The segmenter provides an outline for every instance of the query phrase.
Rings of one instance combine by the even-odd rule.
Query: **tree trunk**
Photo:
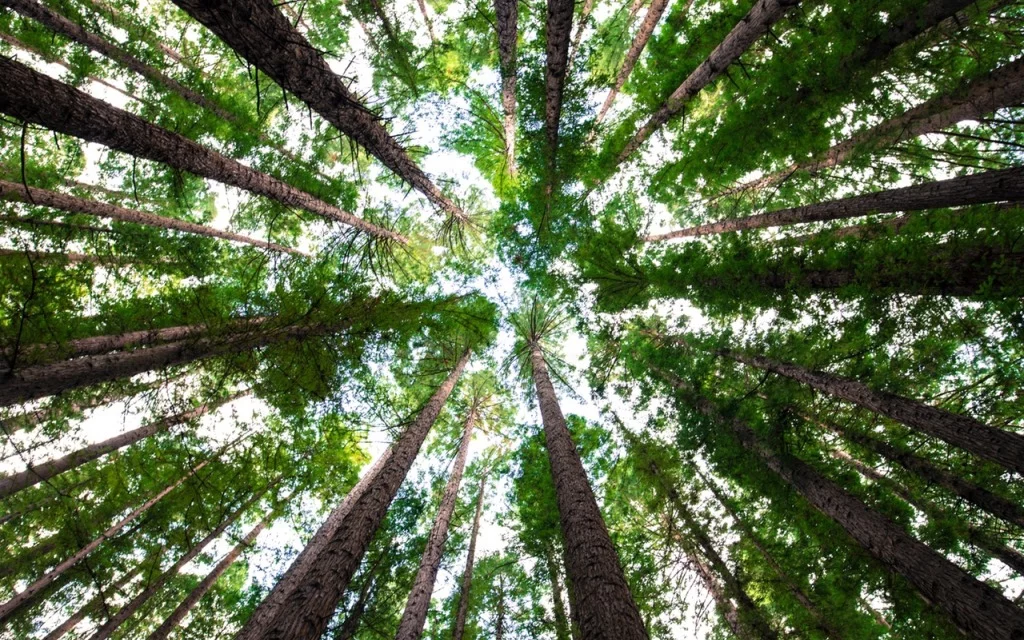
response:
[[[249,508],[265,495],[272,488],[282,479],[279,477],[255,493],[245,502],[224,519],[219,525],[184,554],[170,567],[158,576],[148,582],[145,589],[139,593],[113,615],[91,636],[89,640],[105,640],[111,637],[121,624],[133,615],[169,581],[176,576],[182,568],[198,556],[211,543],[215,540]],[[261,529],[267,520],[272,520],[274,515],[273,509],[261,523]]]
[[[942,520],[946,515],[940,507],[929,501],[916,497],[909,489],[864,463],[843,451],[833,450],[832,455],[850,465],[864,477],[890,489],[899,497],[922,512],[931,520]],[[969,543],[988,552],[1019,574],[1024,575],[1024,553],[1010,547],[986,532],[968,523],[966,527],[966,537]]]
[[[430,40],[432,45],[436,45],[437,41],[435,35],[432,21],[429,16],[425,0],[417,0],[418,7],[423,18],[427,29]]]
[[[1024,199],[1024,167],[991,171],[918,185],[887,190],[743,217],[719,221],[644,237],[644,242],[657,242],[686,237],[694,237],[747,230],[850,218],[872,214],[966,206]]]
[[[47,587],[84,559],[104,542],[114,536],[130,523],[144,513],[160,500],[202,469],[213,459],[211,458],[204,461],[191,469],[186,475],[167,487],[138,507],[87,544],[67,559],[26,587],[6,602],[0,605],[0,622],[8,619],[38,593]]]
[[[566,614],[563,590],[554,551],[550,543],[546,549],[546,563],[552,590],[552,595],[556,640],[570,640],[569,620]]]
[[[81,401],[73,401],[66,407],[58,405],[50,406],[0,420],[0,430],[9,437],[15,433],[32,428],[37,425],[46,423],[61,415],[71,415],[78,414],[90,409],[110,404],[135,395],[146,390],[153,388],[158,385],[143,385],[141,389],[134,386],[127,390],[120,390]]]
[[[453,629],[453,640],[463,640],[467,618],[471,592],[476,543],[479,532],[487,479],[487,471],[482,471],[478,491],[476,507],[468,549],[466,563],[461,582],[456,619]]]
[[[0,85],[0,110],[10,116],[139,157],[167,164],[172,167],[273,199],[289,207],[300,208],[320,216],[346,224],[370,235],[404,244],[407,240],[401,235],[379,227],[314,197],[264,173],[255,170],[180,135],[159,127],[125,111],[121,110],[5,57],[0,57],[0,73],[6,81]]]
[[[279,252],[308,256],[306,253],[277,244],[181,220],[76,197],[33,187],[27,188],[21,184],[0,180],[0,199],[10,202],[19,202],[46,206],[74,214],[84,214],[126,222],[176,231],[213,238],[218,238]]]
[[[751,10],[699,66],[684,81],[667,99],[626,144],[616,161],[616,166],[624,162],[637,151],[646,140],[671,119],[682,112],[687,103],[718,77],[778,21],[790,9],[798,4],[800,0],[758,0]]]
[[[278,609],[275,618],[257,627],[247,624],[236,639],[276,639],[315,640],[325,631],[361,560],[425,439],[471,356],[468,350],[460,358],[452,372],[434,393],[415,419],[393,446],[391,454],[376,475],[373,482],[355,502],[330,539],[311,562],[300,583],[290,593]]]
[[[499,52],[500,70],[502,82],[503,129],[507,164],[510,175],[517,175],[517,169],[515,156],[516,140],[515,124],[516,120],[517,51],[518,27],[518,0],[494,0]]]
[[[276,512],[272,511],[252,529],[248,532],[244,538],[223,557],[220,561],[174,610],[155,631],[150,634],[149,640],[162,640],[170,634],[213,586],[219,578],[253,544],[263,529],[272,524],[276,516]]]
[[[496,609],[495,636],[495,640],[503,640],[504,636],[505,620],[506,613],[504,575],[499,576],[500,591]]]
[[[844,528],[850,536],[883,565],[907,579],[928,602],[937,604],[965,634],[984,640],[1012,640],[1024,636],[1024,613],[998,591],[956,566],[945,557],[906,533],[900,526],[878,513],[798,459],[778,454],[760,438],[754,430],[742,421],[722,416],[713,403],[698,395],[684,382],[667,376],[673,385],[687,391],[696,410],[732,431],[742,446],[757,456],[775,473],[818,510]]]
[[[748,191],[762,189],[783,182],[798,172],[813,174],[842,164],[856,154],[882,150],[903,141],[946,129],[964,120],[977,120],[1000,109],[1017,105],[1024,101],[1024,59],[1019,59],[961,86],[956,92],[933,98],[898,116],[880,123],[837,144],[807,162],[793,163],[782,170],[736,186],[719,194],[716,198],[725,197]]]
[[[58,534],[53,534],[17,554],[16,556],[11,553],[12,549],[8,547],[6,553],[8,554],[0,568],[0,579],[18,573],[27,564],[40,559],[48,555],[59,547]]]
[[[479,409],[481,398],[476,398],[465,420],[460,446],[420,563],[418,571],[396,634],[396,640],[419,640],[422,635],[438,570],[441,562],[452,516],[457,502],[459,490],[468,454],[474,426]]]
[[[366,581],[360,592],[356,601],[347,613],[344,621],[334,639],[335,640],[353,640],[358,629],[362,618],[369,603],[376,580],[376,576],[372,574]]]
[[[545,127],[549,158],[549,164],[553,174],[559,138],[559,127],[567,65],[574,7],[574,0],[547,0],[546,35],[545,117]]]
[[[613,86],[599,110],[594,123],[595,127],[601,124],[617,96],[627,81],[646,45],[656,28],[668,4],[668,0],[652,0],[644,19],[637,32],[618,72]],[[689,10],[694,0],[688,0],[683,12]]]
[[[751,636],[749,628],[741,623],[738,609],[735,603],[726,596],[725,590],[707,563],[692,551],[686,551],[690,561],[693,564],[705,587],[711,595],[721,616],[725,621],[734,636],[742,640],[760,640],[755,636]]]
[[[158,420],[100,442],[91,444],[58,458],[35,465],[31,464],[23,471],[0,477],[0,499],[6,498],[22,490],[48,480],[59,474],[75,469],[107,454],[135,443],[177,425],[189,422],[217,409],[221,406],[249,394],[249,390],[234,394],[183,412]]]
[[[540,346],[534,341],[531,345],[531,362],[558,506],[567,562],[567,575],[576,590],[581,634],[588,640],[645,640],[649,637],[633,599],[586,474],[561,412]]]
[[[335,508],[285,572],[278,580],[271,591],[258,606],[237,636],[238,640],[256,637],[276,618],[283,604],[297,588],[305,582],[305,576],[319,557],[322,550],[334,537],[341,524],[352,510],[354,505],[375,482],[377,477],[391,455],[393,448],[389,447],[348,493],[339,506]]]
[[[43,640],[58,640],[72,630],[79,623],[98,609],[104,606],[106,597],[117,593],[141,573],[146,566],[146,562],[139,562],[134,568],[123,576],[110,587],[106,594],[102,591],[81,607],[61,624],[49,633]]]
[[[595,0],[584,0],[579,19],[576,32],[571,45],[567,66],[570,68],[580,45],[587,22],[595,5]]]
[[[116,256],[100,256],[75,252],[56,252],[40,251],[29,249],[0,249],[0,256],[16,258],[22,258],[37,262],[103,265],[123,265],[138,264],[138,260],[124,258]]]
[[[814,371],[792,364],[772,360],[763,356],[746,354],[727,350],[717,350],[717,354],[747,365],[795,380],[834,397],[850,402],[965,450],[1020,474],[1024,472],[1024,436],[986,425],[970,417],[949,412],[911,399],[872,389],[860,382],[825,372]]]
[[[346,87],[341,78],[332,72],[323,56],[291,25],[270,0],[230,1],[211,3],[200,0],[174,0],[176,4],[208,28],[241,56],[271,78],[285,90],[290,91],[339,130],[365,149],[445,212],[459,220],[465,219],[465,213],[439,190],[379,121]]]
[[[19,225],[37,228],[44,227],[62,229],[71,232],[67,237],[72,237],[73,232],[81,232],[91,234],[100,234],[115,235],[121,232],[115,229],[89,225],[82,225],[55,220],[26,216],[14,216],[0,215],[0,223],[7,225]]]

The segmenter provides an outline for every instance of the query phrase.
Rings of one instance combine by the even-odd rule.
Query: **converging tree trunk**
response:
[[[288,21],[270,0],[231,0],[214,4],[200,0],[174,0],[176,4],[212,31],[231,48],[286,90],[291,92],[335,127],[362,147],[445,212],[459,220],[465,220],[465,213],[443,194],[384,127],[377,116],[364,106],[336,74],[332,72],[323,56]]]
[[[580,631],[586,640],[646,640],[648,635],[627,583],[583,466],[559,406],[540,345],[534,340],[530,346],[531,363],[558,506],[565,549],[567,575],[575,587]]]
[[[567,66],[571,67],[583,37],[586,26],[595,4],[595,0],[584,0],[579,19],[575,35],[573,38],[568,59]]]
[[[516,117],[517,55],[518,25],[518,0],[494,0],[499,56],[499,61],[502,85],[501,96],[504,116],[503,125],[506,161],[510,175],[517,175],[517,169],[515,156],[516,142],[516,132],[515,127]]]
[[[1024,199],[1024,167],[990,171],[917,185],[886,190],[864,195],[855,196],[700,225],[644,237],[644,242],[657,242],[687,237],[694,237],[747,230],[850,218],[872,214],[966,206]]]
[[[23,430],[27,430],[40,424],[45,424],[59,417],[66,416],[75,416],[87,410],[116,402],[139,394],[163,384],[165,380],[160,380],[152,384],[138,386],[134,385],[108,393],[100,394],[84,400],[78,400],[72,401],[65,405],[61,403],[53,403],[49,406],[0,420],[0,431],[9,436]]]
[[[255,170],[180,135],[159,127],[5,57],[0,56],[0,73],[5,80],[0,86],[0,111],[20,120],[37,124],[58,132],[73,136],[142,158],[164,163],[172,167],[273,199],[289,207],[300,208],[322,217],[340,222],[373,236],[403,244],[408,241],[401,235],[379,227],[297,189],[269,175]]]
[[[476,545],[479,532],[488,472],[482,470],[477,496],[476,506],[470,539],[467,554],[467,559],[460,585],[456,618],[453,628],[453,640],[463,640],[464,636],[470,600]]]
[[[108,589],[104,589],[80,608],[46,636],[43,640],[58,640],[72,630],[84,619],[93,615],[104,606],[106,599],[120,591],[144,570],[147,566],[147,562],[139,562],[132,570],[126,573],[112,585]]]
[[[415,419],[394,444],[390,455],[365,491],[355,502],[332,536],[312,561],[302,580],[279,606],[273,619],[258,627],[248,624],[236,638],[313,640],[320,637],[327,627],[352,578],[355,574],[370,543],[425,439],[468,362],[470,355],[468,351],[463,354],[446,380],[437,389]]]
[[[420,565],[404,610],[396,635],[396,640],[419,640],[422,635],[438,570],[441,562],[451,520],[456,504],[474,427],[483,398],[475,398],[464,423],[461,443],[433,525],[420,561]]]
[[[547,12],[545,32],[546,36],[545,114],[545,130],[551,171],[554,172],[556,154],[558,149],[559,131],[565,80],[567,71],[568,55],[574,9],[574,0],[547,0]]]
[[[564,592],[559,573],[559,569],[552,543],[548,543],[546,550],[545,562],[552,591],[553,612],[556,636],[556,640],[570,640],[570,633],[569,620],[565,608]]]

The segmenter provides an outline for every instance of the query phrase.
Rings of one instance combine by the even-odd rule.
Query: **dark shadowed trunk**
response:
[[[546,41],[545,110],[545,128],[549,158],[549,164],[553,173],[559,138],[559,127],[566,74],[574,6],[573,0],[547,0],[547,12],[545,33]]]
[[[476,507],[468,549],[466,563],[461,581],[456,619],[453,628],[453,640],[463,640],[467,619],[471,589],[476,545],[483,508],[488,471],[482,471],[477,496]]]
[[[546,549],[545,561],[551,586],[556,640],[570,640],[569,621],[566,612],[563,588],[553,547],[550,543]]]

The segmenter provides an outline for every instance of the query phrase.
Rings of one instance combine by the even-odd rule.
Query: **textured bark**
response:
[[[510,174],[514,176],[517,172],[515,155],[516,141],[515,129],[516,115],[517,57],[518,23],[518,0],[494,0],[499,53],[500,70],[502,83],[503,130],[507,165]]]
[[[723,417],[713,403],[692,393],[684,381],[669,379],[673,385],[687,391],[694,407],[732,432],[744,448],[756,455],[768,467],[818,510],[841,526],[850,536],[883,565],[907,579],[927,601],[938,605],[961,630],[969,636],[985,640],[1014,640],[1024,637],[1024,611],[1005,598],[999,591],[980,581],[904,531],[902,527],[875,511],[801,461],[775,452],[743,421]]]
[[[778,21],[790,9],[798,4],[800,0],[759,0],[751,10],[712,52],[682,83],[641,127],[627,143],[617,159],[616,164],[621,164],[637,151],[646,140],[671,119],[683,111],[684,107],[701,91],[716,79]]]
[[[832,374],[808,369],[792,364],[772,360],[763,356],[746,354],[727,350],[718,350],[718,354],[744,364],[795,380],[834,397],[847,401],[904,424],[925,434],[932,436],[1019,473],[1024,473],[1024,436],[986,425],[970,417],[949,412],[911,399],[880,391],[876,391],[857,381]]]
[[[545,559],[552,590],[552,595],[556,640],[570,640],[569,621],[566,612],[562,585],[553,547],[549,545],[546,549],[546,555]]]
[[[150,634],[149,640],[163,640],[179,625],[184,618],[199,602],[202,598],[213,586],[222,574],[251,546],[262,531],[273,522],[276,516],[276,512],[271,512],[252,529],[246,535],[236,546],[232,548],[176,608],[160,626]]]
[[[273,487],[277,485],[281,477],[255,493],[245,502],[226,517],[219,525],[192,547],[167,569],[159,575],[148,581],[146,587],[108,619],[90,638],[90,640],[105,640],[111,637],[121,624],[132,616],[158,592],[162,589],[165,584],[177,575],[182,568],[198,556],[210,544],[215,540],[249,508],[260,499]],[[274,516],[272,511],[268,518]]]
[[[595,126],[600,125],[611,107],[618,94],[626,83],[646,45],[656,28],[668,4],[668,0],[653,0],[626,54],[623,62],[618,72],[613,86],[598,112],[594,122]],[[683,11],[688,11],[694,0],[688,0]]]
[[[339,130],[365,149],[444,211],[460,220],[465,218],[464,212],[440,191],[387,131],[375,115],[371,113],[330,69],[325,59],[287,20],[270,0],[229,0],[213,3],[202,0],[174,0],[176,4],[222,39],[231,48],[286,90],[291,92]]]
[[[554,172],[554,159],[558,148],[560,116],[568,61],[568,54],[574,9],[574,0],[547,0],[546,35],[545,117],[545,128],[549,158],[549,164]]]
[[[1024,508],[975,484],[968,481],[951,472],[936,465],[929,460],[900,450],[886,442],[817,420],[811,420],[816,424],[893,462],[921,478],[927,484],[940,486],[989,513],[1011,524],[1024,527]]]
[[[420,565],[404,610],[396,635],[396,640],[417,640],[421,638],[427,616],[437,574],[439,569],[448,535],[451,519],[455,509],[479,407],[479,401],[475,401],[464,422],[461,443],[433,525],[420,561]]]
[[[29,187],[26,194],[26,187],[21,184],[0,180],[0,199],[10,202],[20,202],[46,206],[74,214],[85,214],[115,220],[176,231],[213,238],[218,238],[279,252],[301,255],[309,255],[300,251],[272,243],[182,220],[130,209],[97,201],[88,200],[39,188]]]
[[[0,111],[13,117],[142,158],[164,163],[181,170],[273,199],[289,207],[300,208],[325,218],[343,223],[371,235],[401,243],[407,242],[403,236],[381,228],[297,189],[271,176],[253,169],[177,134],[152,124],[134,115],[111,106],[76,89],[46,76],[10,59],[0,56],[0,73],[5,80],[0,86]]]
[[[159,501],[211,462],[208,459],[195,466],[190,472],[152,497],[84,546],[67,559],[26,587],[6,602],[0,605],[0,622],[5,621],[25,605],[37,594],[62,577],[66,572],[84,559],[104,542],[119,533],[122,529],[147,511]]]
[[[649,235],[644,238],[644,242],[656,242],[686,237],[694,237],[747,230],[850,218],[872,214],[966,206],[1024,199],[1024,168],[1016,167],[1008,169],[997,170],[912,186],[881,191],[869,194],[839,199],[695,226],[660,234]]]
[[[146,563],[140,562],[130,571],[125,574],[108,589],[104,590],[81,607],[47,635],[43,640],[58,640],[72,630],[79,623],[87,617],[91,616],[94,612],[103,607],[106,598],[118,592],[140,574],[146,566]]]
[[[938,520],[945,517],[942,508],[932,502],[919,498],[904,486],[843,451],[835,450],[832,455],[848,464],[865,477],[888,488],[899,497],[925,514],[929,519]],[[990,534],[972,525],[966,525],[966,538],[969,543],[988,552],[1019,574],[1024,575],[1024,553],[1008,546]]]
[[[878,151],[925,134],[941,131],[965,120],[977,120],[1002,108],[1014,106],[1024,102],[1024,59],[1018,59],[962,86],[954,93],[935,97],[900,115],[880,123],[837,144],[810,160],[791,164],[782,170],[736,186],[718,195],[719,198],[772,186],[785,181],[797,172],[812,174],[843,164],[856,154]]]
[[[586,474],[561,412],[542,352],[535,341],[531,346],[531,362],[558,506],[565,549],[567,576],[575,588],[580,631],[586,640],[647,640],[648,634],[633,599]]]
[[[63,456],[35,465],[31,464],[23,471],[0,477],[0,499],[8,497],[24,489],[46,481],[64,472],[78,468],[107,454],[135,443],[177,425],[187,423],[243,396],[248,395],[249,391],[245,391],[200,406],[141,426],[103,441],[91,444]]]
[[[481,475],[477,497],[476,507],[468,549],[466,563],[461,581],[456,618],[453,628],[453,640],[463,640],[468,613],[469,603],[471,592],[476,543],[479,532],[484,501],[487,478],[486,470]]]
[[[354,505],[373,484],[392,453],[390,446],[348,493],[339,506],[335,508],[285,572],[278,580],[271,591],[259,605],[237,636],[238,640],[255,637],[276,618],[281,607],[295,589],[304,583],[306,574],[316,561],[324,547],[332,540],[341,524],[351,511]]]
[[[279,608],[273,620],[259,626],[249,625],[237,636],[238,640],[245,638],[313,640],[320,637],[325,630],[387,511],[426,437],[467,364],[471,354],[467,351],[460,359],[447,379],[437,389],[412,423],[394,444],[390,455],[366,490],[353,504],[351,510],[311,564],[302,581],[288,596]]]

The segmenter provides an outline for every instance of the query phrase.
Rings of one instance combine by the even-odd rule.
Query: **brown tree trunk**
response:
[[[795,380],[834,397],[850,402],[965,450],[1020,474],[1024,472],[1024,436],[986,425],[970,417],[949,412],[911,399],[880,391],[876,391],[857,381],[828,373],[811,370],[793,364],[775,361],[765,357],[718,349],[717,354],[747,365]]]
[[[735,603],[727,597],[725,590],[718,578],[705,561],[691,551],[686,551],[690,561],[695,568],[706,588],[711,595],[721,616],[731,630],[733,635],[742,640],[760,640],[755,636],[751,636],[749,628],[741,623],[738,609]]]
[[[144,385],[141,389],[134,386],[126,390],[120,390],[85,400],[72,402],[66,407],[58,405],[50,406],[0,420],[0,431],[9,436],[20,431],[29,429],[37,425],[46,423],[60,416],[78,414],[90,409],[110,404],[152,388],[163,382],[163,380],[153,385]]]
[[[798,4],[800,0],[758,0],[751,10],[712,52],[665,101],[627,143],[617,158],[616,165],[622,164],[640,148],[646,140],[671,119],[681,113],[690,100],[717,78],[790,9]]]
[[[785,181],[798,171],[813,174],[840,165],[856,154],[884,149],[903,141],[946,129],[964,120],[977,120],[1002,108],[1018,105],[1024,101],[1024,59],[1018,59],[961,86],[956,92],[932,98],[900,115],[880,123],[837,144],[807,162],[793,163],[782,170],[736,186],[719,194],[716,198],[726,197],[739,193],[766,188]]]
[[[320,216],[346,224],[370,235],[405,244],[404,236],[379,227],[314,197],[262,172],[257,171],[182,136],[152,124],[132,114],[114,107],[10,59],[0,56],[0,73],[6,81],[0,85],[0,110],[10,116],[142,158],[164,163],[191,173],[273,199],[289,207],[300,208]]]
[[[436,44],[437,42],[432,21],[429,16],[425,0],[417,0],[418,7],[423,18],[427,29],[431,44]]]
[[[0,215],[0,223],[7,225],[19,225],[38,228],[43,227],[55,228],[67,230],[71,232],[81,232],[91,234],[100,234],[115,235],[120,233],[118,230],[90,225],[82,225],[60,221],[27,216],[14,216]]]
[[[558,506],[567,562],[567,575],[576,590],[581,635],[588,640],[647,640],[648,634],[630,591],[578,453],[572,440],[557,400],[540,346],[534,341],[531,345],[531,363]]]
[[[500,68],[502,83],[503,129],[507,164],[510,175],[517,175],[517,169],[515,156],[516,140],[515,124],[516,120],[517,51],[518,29],[518,0],[494,0],[499,51]]]
[[[581,10],[576,32],[571,45],[567,66],[570,68],[580,45],[586,25],[595,4],[595,0],[584,0]]]
[[[277,514],[273,511],[248,532],[244,538],[223,557],[220,561],[173,611],[156,630],[150,634],[149,640],[162,640],[170,634],[213,586],[219,578],[252,545],[263,530],[272,524]]]
[[[998,591],[956,566],[945,557],[906,533],[901,527],[872,509],[801,461],[775,452],[743,421],[723,417],[713,403],[698,395],[684,382],[667,375],[671,384],[686,391],[690,401],[697,410],[731,431],[743,447],[757,456],[768,467],[818,510],[842,526],[853,539],[882,564],[907,579],[928,602],[937,604],[965,634],[984,640],[1011,640],[1024,636],[1024,611],[1017,607]]]
[[[335,636],[334,640],[353,640],[361,622],[361,620],[369,603],[376,580],[376,575],[370,575],[360,591],[358,598],[346,615],[343,623]]]
[[[553,611],[555,624],[556,640],[570,640],[569,620],[566,614],[563,589],[553,548],[550,543],[546,549],[546,555],[545,559],[552,590]]]
[[[476,398],[464,423],[461,443],[433,525],[423,553],[418,571],[396,634],[396,640],[419,640],[422,635],[438,570],[441,562],[452,516],[457,502],[459,491],[481,398]]]
[[[546,35],[545,117],[545,127],[549,158],[549,164],[553,174],[559,138],[559,127],[565,79],[567,71],[568,55],[574,9],[574,0],[547,0]]]
[[[278,609],[273,619],[259,626],[248,625],[237,635],[237,640],[276,639],[315,640],[325,631],[360,562],[425,439],[471,356],[467,350],[462,356],[449,376],[434,393],[415,419],[393,446],[391,454],[376,475],[373,482],[359,498],[306,571],[301,583],[294,588]]]
[[[0,605],[0,622],[5,621],[26,604],[38,593],[63,576],[66,572],[84,559],[104,542],[114,536],[126,526],[148,510],[159,501],[207,465],[212,459],[207,459],[191,469],[187,474],[161,491],[131,512],[61,563],[29,585],[6,602]]]
[[[0,180],[0,199],[10,202],[20,202],[46,206],[74,214],[84,214],[126,222],[166,229],[213,238],[218,238],[279,252],[308,256],[303,252],[276,244],[174,218],[166,217],[96,201],[84,199],[43,189],[29,187],[26,194],[26,187],[21,184]]]
[[[601,124],[617,96],[627,81],[646,45],[656,28],[668,4],[668,0],[652,0],[644,19],[639,28],[626,54],[623,62],[618,72],[613,86],[599,110],[594,123],[595,127]],[[694,0],[688,0],[683,12],[689,10]]]
[[[146,562],[139,562],[132,570],[128,572],[106,590],[87,602],[61,624],[49,633],[43,640],[58,640],[72,630],[82,621],[104,605],[106,598],[118,592],[140,574],[146,566]]]
[[[912,186],[892,189],[859,196],[855,196],[700,225],[644,237],[644,242],[657,242],[686,237],[694,237],[747,230],[850,218],[872,214],[966,206],[1024,199],[1024,168],[1016,167],[1008,169],[997,170]]]
[[[504,635],[506,611],[504,577],[502,574],[499,578],[499,595],[496,607],[495,640],[503,640]]]
[[[439,190],[379,121],[346,87],[341,78],[332,72],[323,56],[299,33],[295,30],[270,0],[231,0],[214,4],[200,0],[174,0],[176,4],[212,31],[231,48],[286,90],[291,92],[343,133],[365,149],[445,212],[459,220],[465,219],[465,213]]]
[[[0,477],[0,499],[8,497],[22,490],[48,480],[59,474],[75,469],[107,454],[135,443],[177,425],[192,421],[222,406],[250,393],[246,391],[225,397],[213,402],[209,402],[187,411],[163,418],[97,443],[91,444],[58,458],[35,465],[29,464],[28,468],[23,471]]]
[[[107,620],[90,638],[90,640],[105,640],[111,637],[118,627],[133,615],[169,581],[176,576],[182,568],[198,556],[211,543],[215,540],[251,506],[264,496],[271,488],[277,485],[281,477],[255,493],[245,502],[224,519],[219,525],[184,554],[169,568],[148,582],[145,588]],[[266,518],[273,519],[273,510]]]
[[[477,497],[476,507],[468,549],[466,563],[461,581],[456,618],[453,630],[453,640],[463,640],[467,618],[471,592],[476,543],[479,532],[487,479],[487,471],[482,471]]]

